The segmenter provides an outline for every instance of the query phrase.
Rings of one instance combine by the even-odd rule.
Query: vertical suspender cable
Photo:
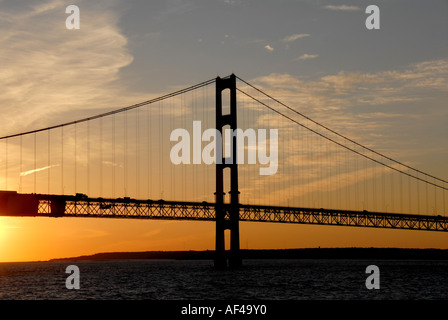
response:
[[[99,147],[100,151],[99,170],[99,176],[100,174],[99,183],[99,193],[100,197],[103,197],[103,187],[102,189],[103,181],[103,120],[104,119],[100,118],[100,135],[99,139],[100,139]]]
[[[22,138],[22,134],[20,137],[20,164],[19,181],[19,193],[23,192],[22,191],[22,171],[23,173],[22,158],[23,149]]]
[[[176,200],[176,198],[174,194],[174,175],[173,171],[174,171],[173,165],[174,164],[170,163],[170,183],[171,191],[170,198],[174,200]],[[173,130],[174,128],[174,123],[173,125],[174,120],[173,109],[173,99],[170,99],[169,103],[170,107],[170,130]]]
[[[394,182],[394,173],[392,172],[390,172],[391,183],[390,185],[391,193],[390,191],[391,197],[391,207],[390,212],[394,212],[395,209],[394,206],[395,189]]]
[[[419,190],[420,192],[419,188],[420,190],[419,186],[420,182],[418,180],[417,183],[417,213],[420,214],[421,214],[420,207],[420,193]],[[417,175],[418,177],[418,172]]]
[[[348,152],[344,150],[345,154],[345,177],[346,189],[345,187],[346,193],[346,209],[349,210],[350,208],[350,201],[349,180],[349,160],[350,158]],[[345,146],[347,143],[348,142],[344,142]]]
[[[147,154],[147,196],[149,200],[151,195],[150,190],[150,172],[151,174],[150,167],[150,146],[151,142],[150,129],[150,119],[151,121],[150,114],[150,107],[148,107],[146,108],[147,116],[147,125],[146,129],[147,143],[147,150],[146,148]]]
[[[74,155],[75,153],[74,162],[74,173],[75,171],[74,177],[75,193],[79,192],[78,191],[77,186],[77,161],[78,163],[77,154],[77,125],[76,123],[74,127],[75,133],[75,143],[74,150],[75,148]]]
[[[408,176],[408,185],[409,207],[408,212],[412,213],[412,204],[413,200],[412,202],[413,196],[412,198],[411,182],[411,178],[412,177]],[[415,196],[414,198],[416,198]]]
[[[162,133],[163,124],[162,115],[162,109],[163,111],[162,105],[162,101],[160,101],[159,104],[159,137],[158,141],[159,155],[159,183],[160,191],[159,189],[160,194],[160,198],[163,199],[163,163],[162,156],[163,152]]]
[[[446,209],[445,194],[445,192],[446,191],[442,190],[443,200],[443,211],[445,216],[447,214]]]
[[[64,126],[62,126],[61,129],[61,190],[63,195],[65,194],[64,191]]]
[[[433,211],[435,215],[437,212],[437,190],[435,186],[434,187],[434,209]],[[435,179],[433,179],[434,184],[435,183]]]
[[[117,166],[116,161],[115,151],[116,147],[115,138],[116,140],[115,128],[115,124],[116,118],[115,113],[112,117],[112,163],[112,197],[115,198],[115,170]]]
[[[36,192],[36,185],[37,163],[36,156],[37,158],[37,148],[36,133],[34,133],[34,189],[33,189],[35,194]]]
[[[128,194],[127,186],[128,170],[127,162],[128,152],[127,133],[128,135],[127,127],[128,123],[127,118],[127,111],[125,111],[124,114],[124,160],[124,194],[126,198]]]
[[[140,137],[139,130],[140,132],[139,123],[139,110],[137,107],[136,112],[136,156],[135,163],[136,167],[135,171],[136,185],[135,195],[138,200],[139,198],[139,153],[140,141]]]
[[[5,139],[5,190],[8,190],[8,139]]]
[[[403,203],[403,175],[399,175],[399,181],[400,185],[399,190],[400,188],[400,210],[399,208],[400,213],[403,213],[404,212]],[[409,200],[410,202],[410,199]]]
[[[375,173],[376,173],[375,168],[375,164],[373,163],[371,163],[372,184],[373,194],[373,210],[376,211],[378,199],[376,195],[376,181],[377,177]]]
[[[90,196],[91,196],[90,191],[90,121],[87,121],[87,180],[87,195]]]
[[[47,136],[48,142],[47,140],[48,154],[48,161],[47,165],[48,169],[47,168],[48,172],[47,174],[48,182],[48,194],[50,194],[50,184],[51,180],[50,177],[51,171],[50,154],[51,154],[50,149],[50,130],[47,131]]]

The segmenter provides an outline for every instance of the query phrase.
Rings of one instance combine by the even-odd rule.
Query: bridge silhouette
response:
[[[419,230],[447,232],[446,199],[448,181],[417,169],[407,163],[395,160],[332,129],[298,111],[300,106],[291,107],[248,82],[232,74],[228,77],[212,79],[181,90],[133,105],[44,128],[0,137],[1,167],[0,216],[126,218],[214,221],[216,225],[215,267],[240,267],[239,221],[250,221]],[[238,137],[224,138],[220,146],[215,140],[215,163],[211,165],[195,161],[175,165],[170,158],[170,150],[174,143],[169,134],[180,127],[194,134],[193,121],[200,121],[204,128],[212,128],[221,133],[226,129],[262,129],[275,128],[278,132],[278,141],[259,136],[267,154],[267,148],[278,150],[278,171],[271,175],[259,175],[259,169],[267,163],[248,163],[251,146],[238,150]],[[230,249],[227,255],[225,248],[225,230],[230,230]],[[206,142],[199,137],[199,150]]]

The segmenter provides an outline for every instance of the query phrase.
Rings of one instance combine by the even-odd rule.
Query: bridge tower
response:
[[[231,153],[230,158],[224,158],[224,144],[217,145],[217,150],[221,150],[216,153],[217,160],[216,167],[216,216],[215,267],[222,268],[228,267],[235,268],[242,266],[242,261],[240,251],[239,226],[239,202],[238,179],[237,148],[236,137],[231,134]],[[236,77],[233,73],[231,76],[224,78],[216,77],[216,128],[224,139],[223,130],[223,126],[229,126],[231,130],[237,130],[237,111],[236,88]],[[224,203],[224,171],[227,167],[230,171],[230,205]],[[230,92],[230,114],[223,114],[222,95],[227,88]],[[225,245],[225,230],[230,229],[230,254],[228,258],[228,266]]]

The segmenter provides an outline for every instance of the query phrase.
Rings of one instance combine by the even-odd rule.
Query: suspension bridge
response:
[[[44,128],[6,135],[0,138],[0,215],[7,216],[125,218],[214,221],[216,225],[216,251],[215,266],[220,267],[241,265],[239,237],[239,221],[250,221],[440,231],[448,232],[447,201],[448,181],[417,169],[409,163],[396,160],[329,127],[298,111],[300,106],[290,106],[248,82],[232,74],[228,77],[212,79],[184,89],[130,106]],[[257,163],[249,161],[252,146],[238,149],[238,136],[224,137],[220,146],[215,135],[214,150],[215,163],[209,164],[193,161],[186,163],[174,164],[170,156],[174,143],[170,134],[179,127],[194,133],[193,123],[199,121],[203,128],[212,128],[221,134],[227,129],[258,132],[268,129],[278,130],[278,140],[259,135],[257,149],[266,157],[268,153],[277,152],[278,169],[273,175],[260,175],[259,169],[268,165],[260,156]],[[225,230],[230,230],[230,248],[228,256],[225,249]],[[199,149],[208,144],[205,140],[199,140]]]

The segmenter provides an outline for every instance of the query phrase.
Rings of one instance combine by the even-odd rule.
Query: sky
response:
[[[109,0],[68,2],[59,0],[25,1],[0,0],[0,108],[3,120],[0,137],[66,122],[150,99],[199,82],[234,73],[310,117],[355,140],[443,179],[448,179],[448,108],[448,1],[314,1],[206,0],[132,1]],[[202,250],[214,248],[214,223],[139,220],[19,218],[1,217],[0,222],[0,261],[30,261],[111,251],[177,250]],[[241,248],[349,247],[423,247],[448,248],[448,235],[433,232],[257,223],[241,223]],[[380,8],[380,30],[366,29],[366,7],[373,4]],[[68,30],[65,23],[68,15],[65,10],[70,3],[80,8],[80,29]],[[9,149],[9,156],[13,157],[14,149]]]

